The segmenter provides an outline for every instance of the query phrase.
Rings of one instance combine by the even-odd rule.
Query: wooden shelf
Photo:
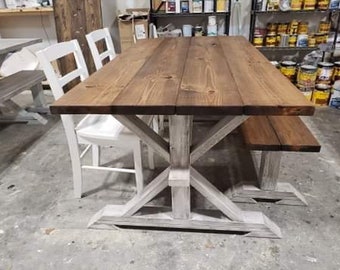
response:
[[[8,9],[0,9],[0,17],[7,16],[27,16],[38,15],[36,16],[52,14],[53,12],[53,8],[51,7],[39,7],[35,8],[26,8]]]

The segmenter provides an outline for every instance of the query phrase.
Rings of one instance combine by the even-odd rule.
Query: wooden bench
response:
[[[278,182],[279,172],[281,160],[282,152],[319,152],[321,147],[313,135],[303,122],[298,116],[252,116],[242,124],[240,129],[243,136],[246,147],[250,150],[255,150],[262,151],[260,164],[259,166],[254,162],[257,173],[257,185],[251,185],[243,184],[233,190],[232,197],[237,201],[255,202],[259,199],[272,200],[279,204],[300,205],[308,205],[303,197],[291,184]]]
[[[0,80],[0,112],[2,112],[0,119],[0,123],[18,122],[39,123],[44,124],[48,123],[46,119],[37,112],[42,112],[46,113],[48,110],[43,94],[43,91],[41,83],[46,78],[43,72],[39,70],[34,70],[32,71],[21,71]],[[30,111],[25,110],[19,106],[14,102],[10,99],[28,89],[29,89],[31,90],[33,99],[34,107],[30,108]],[[6,112],[12,112],[12,114],[6,116]],[[13,110],[15,113],[13,116]]]

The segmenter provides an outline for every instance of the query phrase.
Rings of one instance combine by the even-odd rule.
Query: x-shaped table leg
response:
[[[247,116],[226,117],[221,120],[208,132],[203,140],[195,146],[191,147],[191,141],[193,120],[193,116],[169,115],[170,143],[168,143],[136,116],[125,116],[119,115],[115,118],[132,131],[159,154],[169,162],[170,166],[159,175],[147,186],[141,194],[137,195],[125,205],[121,206],[113,205],[108,205],[96,214],[90,221],[89,227],[111,227],[122,225],[153,227],[160,227],[231,231],[244,232],[249,236],[278,238],[282,236],[280,230],[276,225],[260,212],[253,212],[243,211],[192,167],[191,164],[203,155],[247,119]],[[218,210],[213,210],[206,213],[191,211],[190,200],[190,185],[215,205]],[[145,206],[147,203],[168,186],[171,187],[172,209],[163,209]]]

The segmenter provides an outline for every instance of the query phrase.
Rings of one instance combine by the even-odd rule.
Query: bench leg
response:
[[[252,183],[242,183],[233,188],[231,195],[233,201],[238,202],[255,203],[258,201],[271,201],[277,204],[288,205],[308,205],[302,194],[298,191],[289,183],[283,183],[278,181],[282,152],[263,151],[261,154],[261,160],[259,168],[257,172],[257,179]],[[255,160],[254,162],[256,167]]]
[[[31,88],[31,90],[33,101],[34,106],[32,107],[27,108],[27,111],[32,112],[43,113],[45,114],[50,113],[49,106],[48,108],[47,103],[43,92],[43,88],[41,83],[39,83]]]
[[[46,118],[37,113],[31,112],[29,112],[19,106],[14,102],[12,100],[8,100],[3,103],[3,104],[6,110],[6,111],[10,111],[15,113],[13,116],[13,113],[8,115],[1,115],[0,119],[0,123],[22,123],[35,124],[37,123],[45,125],[48,122]]]

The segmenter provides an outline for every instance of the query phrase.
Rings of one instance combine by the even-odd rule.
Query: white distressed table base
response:
[[[262,201],[271,201],[276,204],[283,205],[308,206],[307,202],[302,194],[297,190],[289,183],[283,182],[278,182],[275,190],[263,190],[258,188],[255,183],[245,183],[233,186],[232,190],[230,194],[230,198],[235,202],[246,203],[257,203],[257,200]]]
[[[166,169],[147,185],[143,191],[130,200],[127,204],[119,206],[115,205],[108,205],[94,215],[89,223],[89,228],[112,228],[116,226],[151,227],[171,228],[233,232],[243,232],[248,236],[258,237],[281,238],[281,233],[278,226],[260,212],[248,212],[242,210],[237,206],[190,165],[193,161],[199,158],[231,132],[247,118],[243,116],[227,117],[221,120],[201,143],[193,147],[190,153],[190,147],[192,131],[192,116],[175,116],[169,116],[170,130],[170,144],[167,143],[137,118],[132,116],[120,116],[116,118],[139,136],[146,143],[165,158],[171,162],[171,166]],[[171,187],[172,199],[172,208],[160,211],[159,207],[144,207],[157,195],[167,187]],[[190,208],[190,187],[194,188],[218,209],[198,211]]]

